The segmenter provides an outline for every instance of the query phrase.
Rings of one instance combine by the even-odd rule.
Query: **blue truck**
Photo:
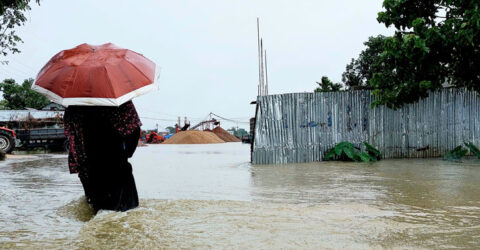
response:
[[[49,149],[57,151],[64,151],[68,150],[68,141],[63,128],[44,128],[22,129],[14,129],[0,128],[0,151],[7,153],[9,153],[14,150],[27,150],[36,148],[40,148]]]

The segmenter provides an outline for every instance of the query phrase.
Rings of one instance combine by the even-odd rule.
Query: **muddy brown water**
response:
[[[141,201],[140,207],[124,213],[101,211],[94,217],[83,197],[83,190],[76,176],[68,174],[65,154],[37,155],[12,159],[0,163],[0,249],[9,248],[109,249],[154,248],[288,248],[329,249],[346,248],[478,248],[480,244],[480,160],[467,160],[462,163],[445,162],[438,159],[386,160],[371,164],[327,162],[304,164],[253,166],[249,164],[249,145],[238,143],[203,145],[153,145],[139,148],[133,158],[134,172]]]

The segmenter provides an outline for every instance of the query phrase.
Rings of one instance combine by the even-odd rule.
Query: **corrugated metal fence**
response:
[[[438,157],[466,141],[470,141],[478,146],[480,133],[480,105],[478,93],[462,89],[445,89],[441,91],[431,93],[429,97],[421,100],[416,103],[407,105],[396,111],[382,106],[371,110],[370,105],[374,98],[369,91],[329,92],[321,93],[298,93],[263,96],[258,97],[257,104],[258,111],[255,126],[255,135],[251,161],[256,164],[290,163],[321,161],[325,152],[341,141],[348,141],[358,145],[366,141],[378,148],[382,153],[384,158],[415,157]]]

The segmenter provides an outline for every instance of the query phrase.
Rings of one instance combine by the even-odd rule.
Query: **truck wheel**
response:
[[[68,139],[64,141],[63,148],[64,146],[64,151],[68,153],[70,152],[70,146],[69,148],[70,144],[69,146],[69,140]]]
[[[14,138],[10,135],[6,133],[0,131],[0,151],[4,152],[5,153],[9,153],[13,150],[15,146],[15,142]]]

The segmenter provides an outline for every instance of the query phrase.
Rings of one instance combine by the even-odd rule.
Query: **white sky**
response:
[[[101,44],[109,42],[141,53],[161,67],[160,91],[136,98],[134,102],[146,129],[154,128],[157,123],[160,129],[173,125],[178,116],[187,116],[194,125],[212,112],[225,117],[246,122],[254,115],[254,106],[248,103],[256,99],[258,79],[258,64],[256,18],[260,17],[261,32],[268,55],[269,93],[274,94],[294,92],[311,92],[324,74],[334,81],[339,81],[347,63],[364,48],[363,43],[369,36],[393,33],[376,21],[377,14],[382,8],[382,0],[215,0],[179,0],[171,1],[149,0],[140,1],[114,0],[43,0],[40,7],[32,4],[32,10],[27,14],[29,21],[17,31],[25,42],[19,46],[22,53],[8,56],[9,66],[0,65],[0,79],[13,78],[20,82],[27,78],[34,78],[42,66],[58,51],[74,47],[82,43]],[[238,125],[226,121],[221,127],[228,128]],[[239,123],[238,127],[248,128],[248,124]],[[159,118],[165,120],[153,120],[148,118]]]

